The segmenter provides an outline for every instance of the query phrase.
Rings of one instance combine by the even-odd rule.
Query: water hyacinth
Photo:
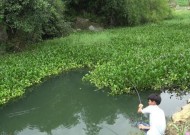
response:
[[[88,32],[75,33],[67,37],[63,38],[46,41],[37,45],[32,49],[25,52],[14,54],[7,54],[0,57],[0,104],[5,104],[11,99],[18,97],[24,94],[27,87],[41,82],[43,78],[73,69],[88,67],[90,71],[83,79],[89,81],[94,84],[99,88],[109,88],[111,93],[114,94],[130,93],[134,86],[141,90],[151,89],[158,90],[165,87],[170,88],[179,88],[184,90],[188,90],[190,79],[190,46],[189,48],[190,43],[189,36],[190,38],[190,33],[188,29],[190,25],[190,20],[189,11],[183,12],[181,11],[176,14],[172,20],[167,20],[157,24],[150,24],[142,26],[123,28],[112,29],[94,33]]]

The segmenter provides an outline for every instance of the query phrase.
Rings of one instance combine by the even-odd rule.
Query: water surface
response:
[[[25,97],[15,102],[9,104],[3,108],[0,109],[0,134],[3,135],[131,135],[138,134],[139,130],[134,126],[136,122],[140,120],[140,115],[136,113],[138,104],[138,97],[135,95],[109,96],[107,91],[97,91],[96,87],[81,81],[82,76],[86,73],[83,71],[74,71],[72,72],[63,74],[52,78],[39,85],[29,88],[33,92],[27,93]],[[185,104],[187,99],[188,99],[189,95],[184,96],[182,101],[180,97],[176,97],[175,93],[171,94],[167,93],[161,93],[162,101],[160,107],[164,110],[167,117],[170,118],[173,113],[178,110]],[[140,94],[144,104],[148,103],[147,102],[147,96],[151,93],[149,92],[140,93]]]

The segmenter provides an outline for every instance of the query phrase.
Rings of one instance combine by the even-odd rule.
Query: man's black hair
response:
[[[154,94],[150,94],[148,97],[148,100],[155,101],[158,106],[161,102],[161,98],[159,94],[153,93]]]

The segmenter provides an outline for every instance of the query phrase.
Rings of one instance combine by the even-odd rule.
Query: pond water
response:
[[[33,92],[28,92],[25,97],[7,105],[7,106],[0,108],[0,134],[3,135],[132,135],[140,133],[138,129],[134,126],[136,122],[140,120],[140,115],[136,113],[138,104],[138,97],[134,95],[109,96],[106,90],[105,91],[97,91],[95,87],[89,84],[82,82],[81,78],[85,73],[85,71],[75,71],[67,73],[52,78],[39,85],[29,88]],[[185,104],[187,99],[188,99],[189,95],[186,95],[182,97],[178,97],[175,93],[170,94],[166,92],[161,93],[162,101],[160,107],[164,110],[168,120],[174,112],[179,110]],[[151,93],[147,92],[142,92],[144,93],[140,93],[143,103],[147,106],[147,96]]]

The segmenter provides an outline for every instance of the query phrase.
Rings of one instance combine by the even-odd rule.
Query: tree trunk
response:
[[[7,38],[8,38],[7,33],[4,26],[1,24],[0,25],[0,42],[6,42]]]

